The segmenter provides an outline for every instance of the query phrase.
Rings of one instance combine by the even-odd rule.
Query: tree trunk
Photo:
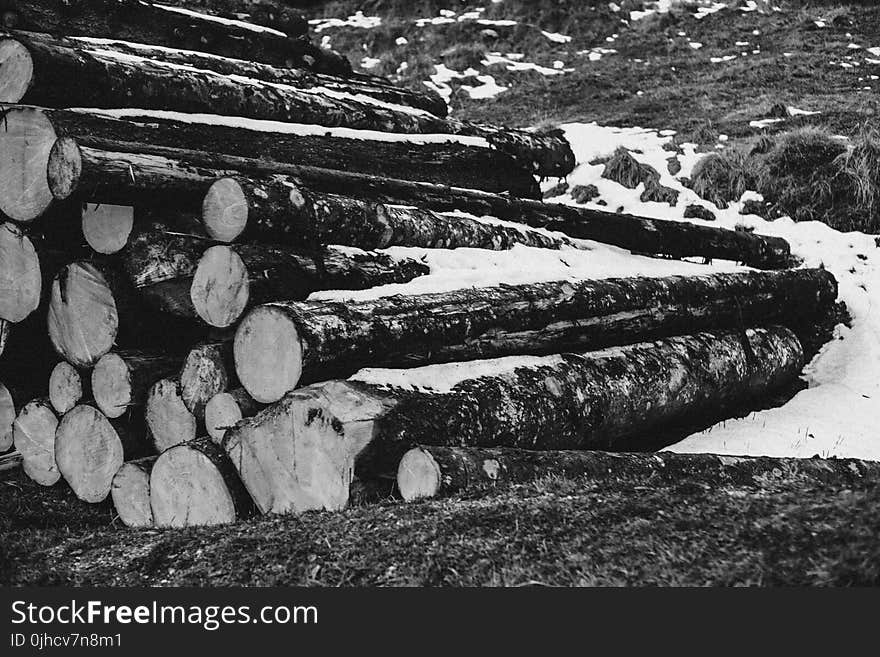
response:
[[[2,73],[3,85],[8,91],[0,102],[33,104],[51,107],[76,107],[131,108],[225,115],[252,119],[376,131],[385,133],[474,137],[509,155],[529,172],[542,176],[565,176],[574,169],[575,159],[570,146],[560,131],[544,134],[442,118],[423,111],[347,94],[324,91],[317,93],[282,84],[228,76],[212,71],[165,63],[138,56],[76,45],[41,34],[16,33],[13,38],[27,48],[31,60]]]
[[[88,393],[88,385],[84,383],[79,371],[72,365],[65,361],[60,361],[52,371],[49,380],[49,399],[52,406],[59,416],[62,416],[79,403]]]
[[[422,365],[520,354],[541,355],[567,350],[586,350],[709,329],[738,328],[755,324],[780,323],[796,328],[833,303],[837,295],[836,279],[826,270],[805,269],[774,272],[749,272],[655,278],[624,278],[557,282],[465,289],[445,293],[387,297],[357,302],[308,301],[271,303],[255,308],[238,326],[235,341],[235,360],[239,380],[254,398],[265,403],[273,402],[300,383],[349,376],[363,367],[416,367]]]
[[[180,376],[181,397],[188,410],[198,419],[204,420],[206,404],[216,395],[238,384],[235,373],[231,340],[198,345],[192,348],[184,361]]]
[[[9,451],[13,445],[13,426],[17,415],[14,400],[8,388],[0,381],[0,453]]]
[[[0,455],[0,472],[6,472],[22,466],[23,462],[21,454],[17,450],[6,454]]]
[[[150,456],[127,462],[121,466],[113,478],[111,488],[111,497],[115,508],[123,524],[129,527],[150,527],[154,525],[150,501],[150,474],[158,457]]]
[[[105,37],[109,35],[128,41],[142,42],[174,49],[186,49],[235,58],[262,62],[282,67],[298,67],[344,76],[351,72],[350,63],[338,54],[322,50],[304,37],[292,38],[283,32],[238,21],[226,21],[202,14],[177,11],[137,0],[78,0],[66,3],[48,3],[37,0],[8,0],[4,20],[6,28],[85,37]]]
[[[133,408],[146,405],[148,390],[160,379],[177,374],[180,370],[181,359],[174,356],[152,354],[140,351],[114,351],[106,354],[99,359],[91,374],[92,388],[96,405],[109,419],[118,418]]]
[[[31,108],[5,108],[0,105],[0,152],[3,156],[0,160],[0,214],[19,222],[30,222],[44,213],[51,205],[53,198],[46,180],[46,169],[50,152],[57,136],[49,118],[39,110]],[[0,71],[0,89],[5,94],[9,88],[8,76],[12,74],[8,58]],[[0,38],[0,53],[9,48],[8,43]]]
[[[253,514],[253,505],[232,464],[224,451],[206,436],[174,447],[162,453],[153,468],[150,479],[151,493],[151,506],[155,523],[158,527],[182,527],[230,523]]]
[[[195,416],[188,410],[181,397],[179,381],[172,379],[160,379],[148,391],[145,414],[147,425],[157,452],[161,453],[173,446],[196,438],[197,430],[197,422]]]
[[[38,308],[42,290],[42,274],[39,257],[31,240],[17,227],[10,223],[0,223],[0,291],[0,319],[13,323],[20,322]]]
[[[563,246],[583,248],[573,240],[514,225],[495,223],[459,215],[444,215],[410,206],[385,204],[342,195],[308,191],[298,186],[293,179],[282,175],[265,178],[221,178],[212,185],[203,201],[202,216],[207,235],[224,242],[231,242],[241,237],[244,241],[257,240],[302,247],[324,244],[350,245],[369,250],[398,246],[433,248],[477,248],[505,250],[519,244],[535,247],[557,249]]]
[[[239,421],[246,417],[251,417],[264,408],[264,405],[254,400],[242,387],[226,392],[221,392],[213,396],[205,407],[205,425],[210,438],[217,444],[222,444],[223,437],[228,429],[232,427]]]
[[[56,430],[59,422],[48,399],[38,399],[29,402],[22,408],[13,425],[14,446],[22,455],[24,472],[33,480],[43,486],[50,486],[55,484],[61,476],[56,461],[55,452]]]
[[[583,478],[592,481],[616,480],[625,477],[643,478],[650,481],[679,481],[684,477],[699,477],[700,481],[714,486],[759,484],[762,478],[776,471],[796,471],[798,475],[820,483],[844,480],[856,481],[872,473],[880,473],[880,464],[850,459],[833,459],[829,460],[761,457],[734,457],[705,454],[679,454],[668,452],[646,453],[618,453],[595,451],[540,451],[508,449],[421,446],[409,450],[400,461],[396,477],[399,492],[405,501],[463,494],[471,494],[507,485],[527,483],[545,477]]]
[[[254,25],[271,28],[284,33],[291,38],[308,34],[308,22],[302,13],[276,0],[165,0],[159,4],[186,9],[202,14],[206,14],[226,19],[241,21]]]
[[[380,385],[338,380],[290,392],[284,399],[226,433],[224,445],[258,507],[263,513],[344,507],[357,460],[359,471],[367,478],[381,474],[415,444],[472,447],[509,447],[548,450],[569,449],[633,449],[659,428],[689,420],[711,418],[742,406],[794,380],[804,363],[800,342],[788,329],[775,327],[731,332],[704,333],[580,354],[563,354],[536,360],[515,359],[483,362],[472,366],[473,377],[448,386],[441,367],[432,377],[434,385],[447,385],[447,390],[411,389],[411,383]]]
[[[136,459],[152,453],[151,446],[143,434],[143,428],[135,424],[127,425],[117,422],[113,423],[97,409],[89,405],[79,405],[64,415],[58,426],[55,443],[55,456],[59,470],[78,498],[89,503],[102,502],[110,493],[113,478],[125,460]]]

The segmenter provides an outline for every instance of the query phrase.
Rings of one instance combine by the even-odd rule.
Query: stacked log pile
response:
[[[112,499],[122,521],[131,527],[224,523],[255,513],[344,508],[355,482],[395,479],[404,499],[465,491],[496,481],[517,481],[549,472],[592,473],[590,449],[639,450],[648,434],[674,424],[727,415],[791,383],[805,359],[798,334],[837,299],[836,281],[824,270],[792,269],[788,244],[779,238],[540,202],[537,177],[566,176],[575,165],[571,148],[559,132],[540,133],[465,122],[448,117],[445,102],[426,90],[407,90],[353,71],[344,58],[310,43],[303,18],[277,0],[175,0],[156,4],[134,0],[0,0],[0,263],[0,451],[42,486],[64,481],[86,503]],[[384,251],[387,247],[589,249],[587,239],[662,257],[739,260],[754,270],[705,276],[561,281],[477,288],[345,303],[309,299],[313,292],[405,284],[430,272],[425,260]],[[438,367],[398,386],[394,371],[346,379],[365,367],[412,368]],[[420,376],[440,377],[436,383],[415,385]]]

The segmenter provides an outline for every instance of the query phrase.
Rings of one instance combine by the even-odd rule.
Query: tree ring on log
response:
[[[52,370],[49,380],[49,399],[54,409],[62,416],[76,406],[83,396],[83,389],[82,378],[74,366],[65,361],[61,361]]]
[[[105,254],[111,254],[116,253],[126,246],[134,224],[134,208],[129,206],[123,206],[111,204],[89,204],[84,207],[82,215],[82,232],[89,246],[98,253]]]
[[[202,206],[202,213],[205,229],[210,237],[219,241],[229,243],[238,238],[245,229],[249,218],[249,205],[245,194],[241,186],[234,178],[220,178],[212,184],[204,198]]]
[[[55,457],[60,471],[77,496],[86,502],[95,503],[101,502],[109,495],[113,478],[124,462],[124,451],[121,439],[109,421],[100,411],[89,405],[79,405],[64,415],[58,427],[57,436],[55,443]]]
[[[195,271],[191,288],[191,299],[197,315],[211,326],[222,328],[230,326],[239,319],[245,310],[249,299],[249,278],[247,268],[239,255],[228,246],[216,245],[206,250],[200,259]]]
[[[17,103],[24,97],[30,86],[33,78],[34,66],[32,58],[27,48],[17,40],[11,39],[1,39],[0,44],[0,102],[12,104]]]
[[[124,463],[117,472],[113,479],[111,489],[111,497],[115,508],[122,522],[129,527],[148,527],[153,525],[153,518],[150,502],[150,473],[156,457],[147,458]]]
[[[147,424],[156,449],[160,453],[169,448],[178,444],[195,438],[197,426],[196,418],[185,405],[181,396],[178,382],[170,379],[162,379],[154,384],[148,392],[145,415]]]
[[[19,228],[10,223],[2,223],[0,227],[0,288],[4,292],[0,297],[0,319],[15,323],[22,321],[39,306],[42,286],[42,278],[39,258],[31,241]],[[1,163],[5,154],[0,157]]]
[[[28,107],[17,107],[0,112],[0,152],[3,156],[0,160],[0,211],[14,221],[28,222],[40,216],[51,204],[53,197],[48,185],[46,174],[50,151],[56,140],[56,133],[48,117],[40,110]]]
[[[58,419],[47,400],[34,400],[26,404],[14,421],[13,428],[14,443],[17,450],[22,454],[24,471],[35,482],[44,486],[50,486],[56,483],[61,477],[55,454],[56,431],[58,426]]]
[[[408,502],[423,498],[433,498],[440,492],[442,474],[440,467],[431,454],[420,448],[413,448],[405,453],[399,464],[397,474],[397,485],[403,499]]]
[[[128,408],[132,400],[132,383],[129,369],[124,359],[115,353],[111,352],[104,355],[99,359],[92,372],[92,390],[95,401],[101,411],[109,418],[116,418],[122,416]]]
[[[47,182],[50,191],[54,199],[61,200],[69,198],[78,188],[83,168],[82,153],[75,139],[68,137],[62,137],[55,142],[51,148],[47,164]]]
[[[304,347],[295,323],[282,310],[266,305],[257,307],[246,316],[237,329],[234,341],[234,351],[236,371],[242,385],[255,400],[264,403],[274,402],[296,387],[302,374]]]

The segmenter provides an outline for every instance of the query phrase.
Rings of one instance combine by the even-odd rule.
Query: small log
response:
[[[0,297],[0,319],[13,323],[21,322],[37,308],[40,302],[42,287],[42,272],[39,257],[31,240],[16,225],[8,223],[0,223],[0,289],[3,293]]]
[[[177,444],[195,439],[197,432],[197,423],[196,418],[186,406],[181,396],[179,381],[171,379],[160,379],[148,391],[145,414],[146,420],[156,451],[160,453]]]
[[[17,413],[16,414],[15,403],[11,394],[7,387],[0,381],[0,453],[6,452],[12,448],[13,444],[13,428]]]
[[[75,367],[66,361],[60,361],[53,369],[49,379],[49,400],[55,411],[62,416],[79,403],[85,395],[83,378]]]
[[[260,511],[267,512],[344,508],[356,466],[365,478],[380,476],[414,445],[509,447],[548,450],[571,449],[637,449],[641,442],[661,428],[690,420],[712,418],[747,404],[793,381],[803,365],[803,351],[795,335],[783,327],[740,331],[704,333],[580,354],[565,354],[529,361],[514,359],[482,362],[474,375],[442,391],[337,380],[292,391],[280,401],[225,433],[224,446]]]
[[[150,501],[150,475],[158,456],[149,456],[144,458],[126,462],[121,466],[113,478],[111,486],[111,497],[115,508],[123,524],[129,527],[149,527],[154,525]]]
[[[211,398],[237,383],[234,366],[231,341],[225,341],[197,345],[190,350],[184,361],[180,376],[180,385],[181,397],[188,410],[198,419],[204,419],[206,405]]]
[[[37,399],[28,403],[22,408],[13,425],[14,446],[22,456],[24,472],[33,480],[43,486],[52,486],[62,477],[56,461],[55,451],[56,431],[58,424],[58,419],[48,399]]]
[[[96,405],[109,419],[118,418],[132,408],[145,406],[149,389],[160,379],[176,374],[180,369],[180,359],[174,356],[152,354],[141,351],[115,351],[106,354],[99,359],[91,374],[92,389]]]
[[[134,224],[134,207],[110,204],[98,204],[86,203],[82,213],[82,232],[89,246],[96,252],[100,254],[115,254],[126,246]]]
[[[226,431],[245,417],[250,417],[263,409],[264,405],[254,400],[242,387],[226,392],[221,392],[213,396],[205,407],[205,425],[210,438],[217,444],[221,444]]]
[[[152,449],[137,425],[124,425],[118,422],[113,423],[93,406],[81,404],[65,414],[58,425],[55,442],[55,458],[60,472],[79,499],[91,503],[102,502],[110,493],[113,478],[125,460],[136,459],[152,453]]]
[[[253,505],[232,464],[223,450],[207,438],[203,437],[173,447],[162,453],[154,465],[150,479],[151,505],[155,524],[160,527],[182,527],[230,523],[253,514]]]
[[[414,367],[431,363],[471,360],[518,354],[548,354],[571,349],[586,350],[709,329],[728,328],[771,322],[797,326],[833,303],[837,296],[836,279],[824,269],[774,271],[654,278],[622,278],[556,282],[466,289],[443,293],[387,297],[361,302],[276,302],[254,308],[238,325],[234,345],[236,369],[240,382],[254,398],[266,404],[277,400],[300,383],[349,376],[363,367]]]
[[[50,120],[43,112],[32,108],[18,108],[11,110],[0,107],[0,152],[3,156],[0,160],[0,213],[15,221],[30,222],[44,213],[51,205],[53,198],[46,179],[46,171],[49,155],[57,136]],[[12,66],[7,59],[0,67],[0,87],[10,88],[7,76],[7,67]],[[4,48],[5,41],[0,40],[0,49]]]

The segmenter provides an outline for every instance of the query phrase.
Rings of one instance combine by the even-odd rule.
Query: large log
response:
[[[250,417],[263,409],[264,405],[254,400],[242,387],[226,392],[220,392],[211,398],[205,407],[205,424],[209,437],[217,443],[221,444],[226,431],[232,427],[239,421],[246,417]]]
[[[750,272],[655,278],[621,278],[462,289],[453,292],[389,297],[357,302],[276,302],[255,308],[239,323],[234,344],[236,369],[241,383],[256,400],[273,403],[300,383],[349,376],[361,368],[371,366],[402,367],[521,354],[541,355],[567,350],[586,350],[708,329],[729,328],[756,324],[781,323],[796,327],[834,302],[837,296],[837,282],[827,270],[807,269],[775,272]]]
[[[58,425],[58,419],[48,399],[36,399],[25,404],[13,423],[13,434],[14,446],[22,456],[24,472],[39,485],[48,486],[55,484],[61,477],[55,455],[56,430]]]
[[[52,406],[61,417],[79,403],[87,393],[87,387],[84,391],[84,383],[80,372],[72,365],[65,361],[60,361],[53,369],[50,375],[48,387],[48,397]]]
[[[345,505],[356,464],[365,477],[381,474],[415,444],[542,449],[635,449],[658,429],[681,422],[709,419],[743,406],[794,380],[803,365],[803,351],[795,335],[783,327],[726,332],[702,333],[581,354],[563,354],[535,360],[507,359],[481,362],[465,370],[464,380],[439,391],[350,381],[335,381],[292,391],[280,401],[225,433],[224,446],[259,509],[264,512],[302,511],[317,508],[338,509]],[[431,367],[430,383],[424,385],[443,385],[443,372]]]
[[[232,464],[223,450],[208,438],[202,437],[173,447],[162,453],[153,467],[150,479],[150,496],[152,512],[155,524],[160,527],[180,527],[223,524],[247,517],[253,513],[253,505]]]
[[[396,472],[398,490],[405,501],[455,495],[472,494],[508,485],[527,483],[547,476],[602,481],[639,477],[651,481],[679,481],[683,478],[699,477],[700,481],[714,486],[759,484],[762,478],[779,471],[797,472],[798,476],[819,483],[843,479],[857,481],[866,476],[880,474],[880,464],[850,459],[816,459],[720,456],[709,454],[678,454],[669,452],[641,453],[560,450],[543,452],[534,450],[421,446],[404,453]]]
[[[186,406],[181,396],[179,380],[167,378],[158,381],[150,387],[147,396],[145,408],[146,423],[156,451],[160,453],[177,444],[195,439],[197,435],[197,421],[195,417]]]
[[[159,4],[191,10],[195,12],[248,23],[269,28],[282,32],[291,37],[306,35],[308,31],[308,23],[302,13],[277,0],[165,0]]]
[[[160,379],[176,374],[180,371],[180,358],[173,356],[148,353],[141,351],[113,351],[104,355],[98,360],[91,374],[92,389],[96,405],[109,418],[113,419],[121,416],[131,409],[145,406],[149,389]]]
[[[575,168],[575,158],[570,146],[560,131],[538,133],[442,118],[426,112],[365,97],[321,90],[317,93],[284,84],[224,75],[213,71],[157,61],[134,55],[79,46],[41,34],[19,32],[10,37],[26,48],[30,57],[18,56],[0,71],[3,87],[7,92],[0,102],[33,104],[51,107],[118,107],[227,115],[252,119],[297,123],[401,134],[441,134],[480,138],[493,147],[508,154],[533,174],[544,176],[565,176]]]
[[[0,381],[0,453],[6,452],[12,448],[13,444],[13,426],[17,415],[15,406],[15,402],[8,388]]]
[[[351,71],[350,63],[339,55],[316,47],[305,38],[292,38],[281,31],[240,21],[230,20],[137,0],[75,0],[71,2],[43,2],[39,0],[2,0],[4,28],[73,36],[102,37],[111,36],[128,41],[144,42],[173,49],[183,48],[228,57],[253,60],[284,67],[298,67],[345,76]]]
[[[149,527],[154,525],[150,501],[150,475],[158,456],[149,456],[143,458],[125,462],[114,475],[111,486],[111,498],[122,523],[129,527]]]
[[[488,221],[460,215],[445,215],[411,206],[387,204],[348,196],[309,191],[297,185],[292,178],[277,175],[266,178],[221,178],[211,185],[202,205],[202,217],[207,235],[227,243],[237,239],[266,241],[295,246],[311,246],[317,244],[341,244],[367,249],[377,249],[398,246],[434,248],[481,248],[504,251],[518,244],[542,248],[583,247],[575,241],[521,226]]]
[[[40,302],[42,287],[42,273],[39,257],[32,242],[24,232],[9,222],[0,224],[0,299],[0,319],[12,323],[20,322],[37,309]],[[4,152],[0,160],[5,156]]]

